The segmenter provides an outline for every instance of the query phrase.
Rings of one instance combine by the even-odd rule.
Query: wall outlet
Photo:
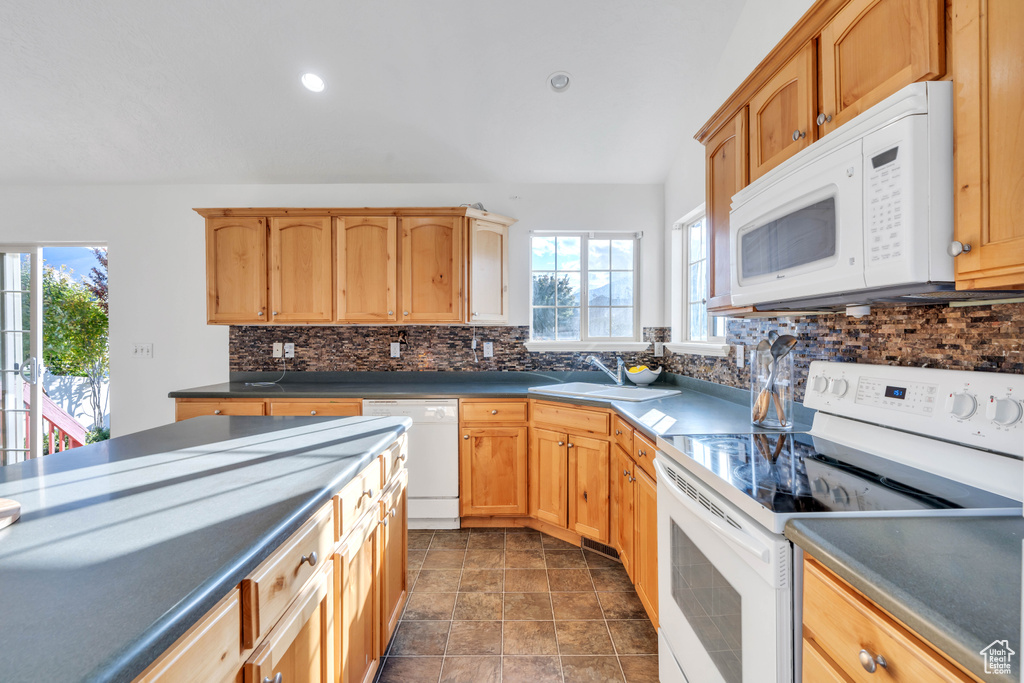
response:
[[[137,343],[132,345],[132,358],[140,358],[153,359],[153,343]]]
[[[654,357],[664,357],[664,343],[660,342],[654,342]]]
[[[295,343],[285,343],[284,348],[285,358],[294,358],[295,354]]]
[[[493,342],[485,341],[483,344],[483,354],[485,358],[493,357]]]
[[[275,342],[273,345],[273,358],[283,358],[283,343]]]
[[[393,358],[399,358],[401,354],[400,347],[401,346],[399,342],[391,342],[390,345],[390,356]]]
[[[745,348],[743,344],[739,344],[735,346],[736,356],[735,360],[737,368],[743,369],[745,362]]]

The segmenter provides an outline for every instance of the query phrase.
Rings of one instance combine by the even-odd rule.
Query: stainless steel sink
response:
[[[680,390],[670,389],[655,389],[632,386],[616,386],[612,385],[580,382],[540,386],[530,388],[528,392],[545,395],[563,396],[612,401],[632,401],[639,402],[658,399],[673,395],[679,394]]]

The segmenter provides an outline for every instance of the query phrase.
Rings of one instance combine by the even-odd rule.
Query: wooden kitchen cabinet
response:
[[[611,499],[611,545],[619,552],[619,558],[631,580],[635,581],[635,561],[636,507],[635,464],[630,456],[619,444],[613,446],[611,478],[612,482]]]
[[[362,399],[328,399],[306,400],[278,399],[268,399],[266,414],[280,416],[330,416],[334,417],[355,416],[361,415]]]
[[[277,323],[328,322],[333,319],[333,283],[332,230],[330,216],[304,216],[300,217],[274,217],[270,219],[270,289],[271,321]]]
[[[816,64],[814,43],[810,42],[800,50],[754,94],[749,103],[750,143],[749,149],[751,181],[755,180],[779,164],[811,144],[817,137],[814,122],[817,92]]]
[[[657,487],[654,479],[640,468],[636,466],[633,471],[636,480],[635,497],[636,515],[635,538],[635,559],[634,580],[636,591],[654,626],[658,628],[658,552],[657,509]]]
[[[529,464],[529,514],[542,521],[564,528],[568,527],[568,463],[567,434],[544,429],[531,428],[530,433]]]
[[[527,500],[528,430],[525,426],[498,426],[494,427],[463,427],[460,454],[460,515],[465,516],[524,515],[528,512]]]
[[[336,306],[336,319],[340,322],[363,323],[379,323],[398,321],[398,239],[397,218],[392,216],[339,216],[334,219],[335,239],[335,257],[337,280],[335,296]]]
[[[341,601],[341,683],[372,683],[378,667],[382,645],[380,641],[380,614],[381,608],[380,585],[378,581],[380,537],[378,515],[376,510],[362,517],[343,544],[340,562],[341,566],[339,594]]]
[[[1024,176],[1024,53],[1020,46],[1024,28],[1024,4],[1016,0],[958,0],[953,3],[952,76],[956,86],[954,94],[955,142],[955,239],[971,249],[955,258],[957,289],[1024,288],[1024,185],[1021,181]]]
[[[727,312],[731,309],[730,230],[730,216],[732,196],[748,184],[748,159],[747,108],[743,107],[731,120],[709,139],[706,145],[706,220],[708,225],[709,245],[708,262],[711,266],[709,277],[709,298],[707,303],[709,312]]]
[[[468,322],[474,324],[508,324],[508,225],[479,219],[470,219],[468,230],[468,265],[469,273]]]
[[[609,543],[610,504],[609,489],[610,444],[604,440],[573,435],[569,435],[567,444],[569,477],[568,506],[568,529],[603,543]]]
[[[261,323],[267,321],[267,248],[266,219],[258,217],[219,217],[208,219],[206,228],[207,300],[208,323],[238,324],[245,323]]]
[[[407,550],[408,537],[407,508],[407,494],[408,472],[402,472],[395,483],[384,495],[381,506],[382,535],[381,588],[382,609],[380,622],[381,632],[379,641],[383,651],[396,630],[408,596]]]
[[[261,399],[226,399],[222,400],[182,399],[178,398],[175,405],[176,413],[175,421],[180,421],[206,415],[265,415],[265,401]]]
[[[463,318],[463,240],[462,219],[454,216],[409,217],[401,217],[402,249],[402,323],[418,323],[461,322]]]

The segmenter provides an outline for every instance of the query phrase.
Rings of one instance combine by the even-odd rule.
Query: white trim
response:
[[[647,350],[652,345],[648,342],[618,341],[601,342],[581,341],[528,341],[524,343],[529,352],[533,353],[540,352],[563,352],[586,351],[622,352],[637,352]]]
[[[664,347],[673,353],[684,354],[723,357],[728,356],[731,352],[731,348],[728,344],[697,342],[667,342]]]
[[[702,202],[701,204],[674,222],[672,230],[682,230],[685,226],[706,213],[706,204]]]

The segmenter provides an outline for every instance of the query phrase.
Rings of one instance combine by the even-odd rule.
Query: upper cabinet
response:
[[[312,322],[329,322],[333,319],[331,233],[331,219],[327,217],[275,218],[270,218],[270,246],[271,278],[270,283],[271,321],[281,323]]]
[[[708,309],[710,313],[731,308],[730,237],[730,213],[732,196],[748,183],[747,108],[743,107],[731,120],[709,139],[706,145],[706,215],[711,239],[709,245],[709,261],[712,269],[709,275],[709,292]]]
[[[405,217],[401,218],[402,242],[402,321],[409,323],[458,322],[464,318],[463,301],[462,264],[463,232],[461,219],[451,216],[431,216],[427,217]]]
[[[813,124],[816,99],[816,68],[814,44],[810,43],[802,49],[756,92],[749,102],[750,130],[750,178],[754,180],[807,146],[817,138]]]
[[[265,322],[267,318],[267,251],[266,222],[264,218],[246,217],[240,218],[223,217],[207,219],[207,300],[208,322],[234,324],[254,322]]]
[[[468,321],[475,324],[504,324],[508,322],[508,225],[480,219],[471,219],[468,231],[469,243],[469,290]]]
[[[397,218],[382,216],[346,216],[335,218],[337,285],[336,293],[337,315],[338,321],[373,323],[384,323],[398,321],[397,310]]]
[[[958,0],[954,2],[952,71],[955,84],[955,239],[971,249],[955,258],[957,285],[958,289],[1024,288],[1024,171],[1024,51],[1021,47],[1021,38],[1024,34],[1024,4],[1018,0]]]

